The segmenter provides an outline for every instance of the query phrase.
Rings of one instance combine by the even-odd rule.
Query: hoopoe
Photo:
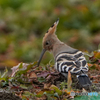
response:
[[[70,71],[70,73],[75,75],[78,79],[79,83],[82,87],[89,86],[91,83],[89,79],[87,74],[88,70],[88,66],[85,58],[83,53],[80,51],[71,47],[66,44],[62,42],[58,39],[56,34],[55,34],[57,26],[59,22],[59,18],[49,29],[46,33],[44,37],[43,38],[43,50],[40,57],[38,63],[38,67],[44,54],[47,50],[53,53],[55,61],[55,66],[54,66],[56,70],[66,77],[67,77],[68,71]]]

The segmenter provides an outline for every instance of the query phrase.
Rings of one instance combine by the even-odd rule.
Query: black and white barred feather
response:
[[[76,50],[73,52],[62,52],[58,54],[55,58],[55,66],[56,70],[57,70],[62,73],[67,73],[69,71],[73,74],[79,75],[80,74],[89,72],[88,71],[88,66],[85,58],[83,53],[80,51]]]

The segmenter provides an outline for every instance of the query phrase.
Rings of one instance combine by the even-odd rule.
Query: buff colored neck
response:
[[[60,53],[63,52],[69,51],[73,49],[74,48],[72,48],[64,43],[62,42],[58,39],[57,42],[54,43],[52,52],[53,52],[54,57]]]

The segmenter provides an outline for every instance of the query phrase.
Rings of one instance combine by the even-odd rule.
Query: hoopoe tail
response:
[[[91,85],[91,83],[89,77],[87,75],[83,74],[84,75],[79,75],[77,76],[79,81],[79,83],[82,87],[86,87],[90,85]]]

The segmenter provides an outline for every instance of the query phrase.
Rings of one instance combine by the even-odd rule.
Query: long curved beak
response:
[[[46,51],[47,50],[43,49],[40,56],[37,66],[38,67],[39,66],[43,56]]]

